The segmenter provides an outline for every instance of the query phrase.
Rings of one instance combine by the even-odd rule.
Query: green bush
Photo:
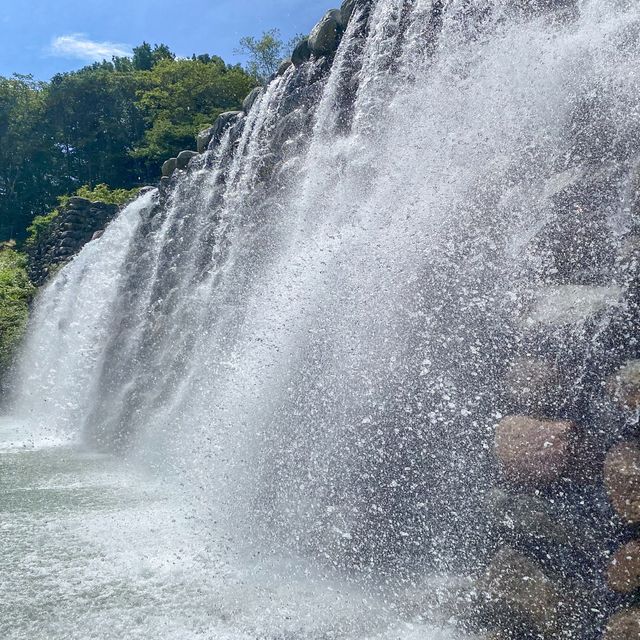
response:
[[[0,372],[5,371],[10,364],[17,348],[24,334],[27,325],[29,314],[29,304],[35,292],[35,288],[29,279],[26,269],[27,259],[23,254],[17,252],[9,245],[2,245],[0,249]]]

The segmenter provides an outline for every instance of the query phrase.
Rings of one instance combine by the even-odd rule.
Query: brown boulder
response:
[[[516,482],[550,483],[559,479],[566,470],[571,460],[577,435],[577,428],[574,423],[567,421],[547,421],[524,416],[508,416],[499,423],[495,437],[495,452],[506,477]]]
[[[627,409],[636,410],[640,408],[640,360],[634,360],[627,363],[618,371],[609,378],[607,385],[607,389],[612,397],[622,406]]]
[[[603,640],[640,640],[640,608],[629,608],[622,610],[613,616],[608,623],[606,630],[603,636]]]
[[[609,451],[605,461],[604,470],[604,478],[609,497],[617,514],[628,524],[634,524],[640,522],[640,446],[638,441],[630,441],[619,444]]]
[[[566,617],[565,600],[561,587],[553,582],[542,570],[538,564],[511,548],[507,547],[498,552],[488,569],[480,585],[484,593],[488,605],[497,619],[502,621],[503,625],[511,625],[515,628],[524,626],[536,630],[540,637],[556,637]]]
[[[618,550],[611,560],[607,572],[607,580],[610,588],[619,593],[628,594],[635,592],[640,586],[640,541],[632,541]]]

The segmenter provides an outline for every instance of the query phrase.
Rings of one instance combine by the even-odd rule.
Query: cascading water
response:
[[[637,156],[640,10],[633,1],[554,2],[382,0],[357,5],[329,73],[324,59],[290,69],[268,86],[248,113],[168,188],[144,196],[126,209],[100,240],[92,243],[41,292],[17,374],[12,413],[41,433],[122,456],[131,466],[143,461],[179,491],[192,525],[221,558],[287,557],[313,575],[335,576],[368,594],[334,620],[291,605],[288,614],[225,611],[211,637],[372,637],[388,627],[392,638],[441,637],[434,628],[418,626],[438,614],[407,594],[436,573],[467,575],[481,566],[489,552],[491,525],[482,515],[492,473],[489,444],[504,401],[499,381],[513,355],[536,347],[522,341],[522,317],[544,286],[566,284],[625,287],[615,257],[635,224],[627,197],[630,162]],[[577,277],[561,273],[552,239],[576,219],[557,216],[554,197],[587,171],[609,172],[611,188],[602,217],[581,225],[597,240],[594,271],[580,271],[581,249],[565,245],[564,252],[576,256]],[[245,589],[233,582],[235,601],[257,597],[258,579]],[[603,352],[605,325],[591,352]],[[336,613],[340,597],[324,606]]]

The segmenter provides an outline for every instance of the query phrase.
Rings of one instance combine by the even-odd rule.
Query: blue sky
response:
[[[279,28],[285,41],[297,33],[307,33],[326,10],[340,4],[339,0],[195,0],[0,0],[0,76],[15,73],[32,74],[38,79],[47,80],[55,73],[79,68],[96,59],[110,58],[112,53],[127,53],[131,47],[144,41],[167,44],[178,55],[187,56],[193,53],[208,53],[220,55],[228,62],[243,62],[233,53],[240,38],[246,35],[258,36],[266,29]]]

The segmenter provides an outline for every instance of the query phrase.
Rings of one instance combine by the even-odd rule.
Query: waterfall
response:
[[[129,204],[101,239],[91,243],[41,291],[16,375],[12,412],[47,433],[144,463],[182,485],[204,519],[223,523],[229,545],[288,550],[354,575],[411,581],[417,574],[470,572],[485,560],[489,523],[482,507],[492,484],[492,437],[505,405],[501,381],[514,358],[543,347],[524,338],[523,316],[552,286],[564,302],[572,285],[580,307],[586,295],[627,290],[618,255],[638,222],[627,192],[639,157],[640,9],[635,2],[592,0],[573,2],[380,0],[358,3],[332,64],[314,59],[273,79],[247,113],[170,185]],[[581,220],[558,210],[558,200],[587,173],[603,177],[598,212]],[[585,381],[594,358],[606,362],[609,323],[605,321],[585,360],[574,365]]]

